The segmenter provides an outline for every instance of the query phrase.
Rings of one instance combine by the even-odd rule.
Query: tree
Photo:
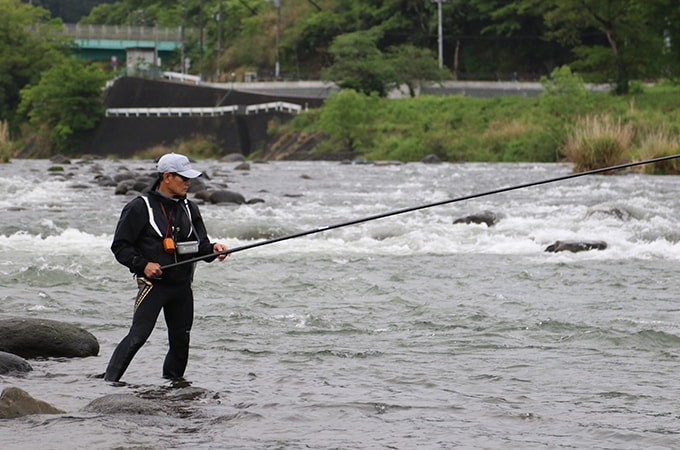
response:
[[[92,65],[88,65],[81,60],[71,57],[43,72],[39,83],[33,86],[28,86],[21,90],[21,101],[19,112],[28,116],[31,124],[42,133],[46,133],[56,149],[64,153],[73,153],[77,148],[83,133],[93,129],[103,117],[104,107],[101,98],[103,86],[109,75]]]
[[[355,152],[371,148],[371,134],[369,130],[371,117],[374,117],[371,111],[375,106],[376,96],[368,96],[351,89],[346,89],[335,93],[325,102],[324,107],[319,110],[319,116],[315,125],[317,130],[329,136],[331,141],[339,143],[343,151]]]
[[[396,74],[395,84],[398,86],[404,84],[408,87],[410,96],[415,98],[416,94],[416,87],[420,82],[440,79],[444,76],[443,72],[439,70],[437,60],[432,51],[408,44],[405,45],[393,47],[388,50],[388,61],[394,68],[394,74]]]
[[[0,0],[0,121],[8,122],[11,134],[17,132],[20,119],[17,115],[17,111],[20,101],[20,89],[31,83],[37,83],[41,72],[59,61],[70,51],[68,43],[56,33],[61,27],[60,21],[50,21],[48,11],[22,3],[18,0]]]
[[[324,78],[335,82],[342,88],[354,89],[367,95],[375,93],[382,97],[386,96],[390,85],[395,84],[396,76],[394,69],[383,52],[375,45],[379,37],[376,33],[366,32],[355,32],[337,36],[328,50],[334,59],[333,65],[322,73]]]
[[[571,63],[574,57],[569,47],[546,39],[544,34],[548,31],[544,17],[551,3],[549,0],[520,0],[509,2],[505,0],[455,0],[458,5],[458,20],[461,25],[466,27],[468,35],[472,35],[466,44],[474,53],[467,51],[467,59],[474,59],[496,73],[501,74],[513,73],[519,77],[526,73],[533,78],[537,75],[547,75],[556,67]]]
[[[606,77],[606,81],[614,81],[616,94],[628,94],[630,80],[658,74],[658,61],[662,59],[662,54],[664,47],[664,28],[658,28],[661,18],[658,6],[667,0],[551,0],[551,4],[545,14],[545,21],[551,29],[547,34],[549,38],[571,46],[578,60],[571,64],[573,68],[594,73],[603,73]],[[538,0],[524,0],[523,3],[534,3]]]

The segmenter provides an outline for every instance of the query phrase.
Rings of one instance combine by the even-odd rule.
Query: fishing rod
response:
[[[433,207],[492,195],[496,194],[580,177],[612,171],[679,158],[680,154],[676,154],[637,162],[633,162],[575,173],[554,178],[495,189],[490,191],[468,195],[460,197],[401,209],[357,219],[332,225],[324,226],[305,231],[229,249],[224,251],[201,256],[161,266],[161,270],[185,264],[192,263],[222,255],[230,254],[266,245],[327,231],[371,221],[397,215]]]

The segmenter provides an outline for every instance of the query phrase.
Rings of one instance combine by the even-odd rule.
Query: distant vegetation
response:
[[[62,19],[80,15],[80,24],[95,24],[179,27],[186,32],[183,51],[164,61],[163,69],[182,71],[182,54],[191,61],[190,72],[211,80],[228,81],[254,71],[260,79],[326,79],[344,88],[321,108],[302,115],[290,124],[271,124],[280,136],[300,135],[319,137],[314,153],[343,152],[371,159],[417,160],[430,153],[450,161],[546,161],[573,160],[581,168],[678,151],[678,90],[675,85],[680,69],[680,11],[675,0],[589,0],[585,8],[583,0],[452,0],[442,3],[443,53],[438,55],[437,3],[423,0],[153,0],[96,1],[92,0],[0,0],[0,122],[5,123],[1,152],[34,157],[73,152],[102,117],[101,90],[106,79],[114,76],[106,64],[90,65],[72,58],[73,45],[59,33]],[[386,101],[385,96],[395,86],[406,86],[413,96],[420,83],[445,80],[542,80],[546,93],[539,98],[508,97],[492,99],[419,97]],[[609,83],[612,94],[593,94],[586,89],[584,82]],[[191,143],[201,155],[209,156],[213,144]],[[657,87],[644,87],[651,80]]]

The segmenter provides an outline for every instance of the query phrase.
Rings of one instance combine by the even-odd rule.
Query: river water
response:
[[[65,321],[85,328],[97,337],[101,347],[99,357],[31,360],[34,370],[23,377],[0,376],[0,388],[15,386],[67,412],[59,415],[40,415],[0,421],[0,448],[99,449],[381,449],[516,448],[663,449],[680,447],[680,375],[680,311],[677,269],[680,258],[680,177],[633,174],[587,176],[411,212],[237,252],[221,263],[199,263],[195,283],[196,309],[187,379],[206,395],[179,401],[183,414],[155,415],[95,414],[85,411],[87,403],[109,394],[147,395],[171,390],[160,375],[167,342],[163,318],[126,373],[119,387],[94,377],[103,372],[113,349],[129,327],[136,286],[127,269],[115,262],[108,248],[121,207],[131,198],[94,184],[95,176],[130,170],[146,173],[154,167],[152,161],[73,161],[62,174],[49,174],[50,161],[16,160],[0,166],[0,318],[33,317]],[[234,171],[235,163],[200,161],[193,165],[210,176],[209,182],[265,201],[246,205],[201,205],[211,237],[233,247],[406,208],[568,175],[570,164],[451,164],[357,165],[332,162],[274,162],[253,165],[250,171]],[[608,249],[600,251],[548,253],[543,250],[557,240],[606,240]],[[453,223],[454,219],[488,210],[501,217],[496,225]]]

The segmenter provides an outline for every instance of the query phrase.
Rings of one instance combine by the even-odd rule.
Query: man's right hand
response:
[[[160,264],[155,262],[150,262],[146,264],[144,271],[145,276],[150,279],[157,278],[161,276],[162,272]]]

